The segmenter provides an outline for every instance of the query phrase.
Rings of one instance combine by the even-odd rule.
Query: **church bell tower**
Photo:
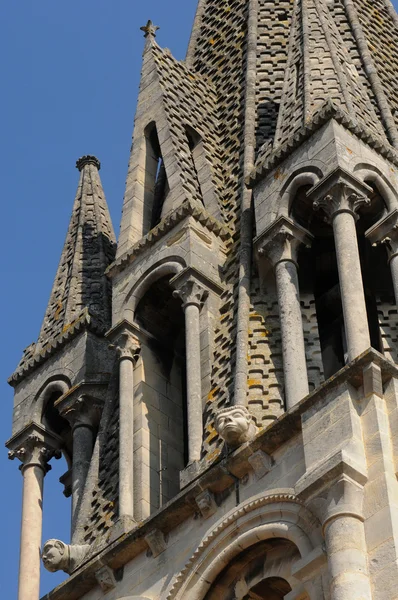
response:
[[[398,336],[398,17],[390,0],[199,0],[186,59],[179,62],[156,42],[157,27],[150,21],[141,28],[145,38],[141,79],[119,235],[116,245],[95,156],[79,158],[80,181],[66,240],[38,342],[28,347],[9,382],[15,389],[13,435],[7,443],[10,457],[20,459],[23,478],[23,506],[18,600],[39,600],[40,557],[48,571],[64,570],[70,578],[46,595],[46,600],[395,600],[398,583]],[[41,540],[41,505],[47,462],[63,453],[69,468],[61,480],[72,500],[71,540]]]

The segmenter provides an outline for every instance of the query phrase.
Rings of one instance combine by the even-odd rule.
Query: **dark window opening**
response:
[[[260,582],[250,590],[249,594],[244,597],[243,600],[283,600],[288,593],[292,591],[292,588],[286,580],[279,577],[270,577]]]
[[[202,137],[191,127],[187,125],[186,128],[186,133],[191,156],[192,167],[194,172],[199,193],[201,198],[203,199],[203,187],[205,183],[211,173],[205,154]]]
[[[305,291],[312,291],[314,295],[325,379],[329,378],[347,363],[347,349],[335,246],[332,226],[326,223],[321,212],[315,212],[306,195],[310,186],[304,186],[298,190],[291,211],[294,220],[313,234],[314,238],[311,249],[301,249],[299,256],[299,264],[300,290]],[[373,192],[370,198],[371,202],[361,208],[357,225],[358,243],[371,344],[373,348],[382,352],[378,310],[378,303],[382,298],[393,298],[391,278],[384,248],[372,248],[363,234],[385,214],[386,208],[383,199],[376,188],[372,186]]]
[[[146,233],[160,222],[162,208],[169,192],[169,188],[166,171],[161,152],[159,140],[155,123],[151,123],[147,128],[145,132],[145,150],[146,154],[145,159],[145,196],[144,233]]]
[[[243,600],[281,600],[292,591],[290,584],[279,574],[289,572],[290,568],[299,557],[297,547],[291,542],[285,539],[273,538],[256,543],[239,554],[222,570],[213,583],[206,595],[205,600],[231,599],[239,597]],[[238,593],[236,588],[240,589]]]
[[[72,431],[69,422],[60,415],[58,410],[55,406],[56,402],[62,395],[61,391],[57,391],[52,393],[46,401],[44,407],[43,407],[42,422],[44,426],[57,435],[61,437],[64,443],[64,449],[70,458],[72,455]]]
[[[138,325],[149,334],[142,351],[145,382],[151,380],[150,385],[144,388],[143,399],[147,412],[147,424],[150,434],[151,453],[153,460],[151,467],[151,476],[158,479],[151,488],[151,507],[154,511],[178,493],[180,472],[188,462],[188,444],[186,402],[185,320],[180,299],[174,297],[172,288],[169,284],[170,276],[165,276],[157,281],[145,294],[137,306],[136,319]],[[152,398],[156,396],[156,403]]]

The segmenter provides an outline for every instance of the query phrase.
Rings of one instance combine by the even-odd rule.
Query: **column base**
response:
[[[137,527],[137,523],[131,516],[125,515],[117,520],[110,530],[108,542],[112,543],[122,536],[128,533]]]

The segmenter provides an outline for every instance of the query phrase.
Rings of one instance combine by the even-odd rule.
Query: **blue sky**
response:
[[[0,69],[0,76],[3,87],[0,162],[2,189],[3,224],[0,239],[3,279],[0,310],[2,315],[2,345],[0,367],[1,402],[0,439],[6,440],[10,437],[13,392],[6,382],[19,360],[24,347],[36,339],[47,303],[69,220],[78,179],[74,161],[83,154],[95,154],[102,162],[101,176],[116,232],[118,232],[140,72],[141,56],[144,42],[140,28],[150,18],[161,27],[157,40],[163,46],[167,46],[178,59],[184,57],[197,0],[113,0],[55,2],[51,0],[11,0],[0,5],[0,50],[3,60]],[[16,599],[22,478],[15,462],[7,461],[5,449],[0,462],[3,491],[0,495],[2,522],[2,544],[0,566],[0,597],[5,600]],[[65,463],[58,461],[45,479],[44,538],[58,537],[67,541],[69,533],[69,501],[64,499],[58,479],[65,469]],[[43,572],[42,595],[63,580],[63,575]]]
[[[79,175],[75,167],[75,160],[83,154],[95,154],[102,162],[101,176],[116,232],[118,232],[139,80],[144,39],[140,27],[151,18],[160,28],[157,39],[161,45],[169,47],[177,58],[184,58],[197,0],[113,0],[55,2],[51,0],[20,0],[0,3],[0,51],[3,58],[0,73],[3,90],[1,101],[2,112],[0,160],[2,188],[3,225],[0,239],[3,279],[0,310],[3,315],[3,336],[0,366],[1,403],[0,440],[10,438],[13,392],[6,382],[20,358],[23,348],[36,339],[47,303],[69,220]],[[0,497],[2,520],[1,534],[2,544],[0,566],[0,599],[8,600],[16,599],[22,480],[16,461],[8,461],[5,448],[0,461],[3,491]],[[64,498],[58,478],[66,470],[64,461],[57,461],[45,481],[44,522],[43,538],[57,537],[67,540],[69,533],[69,501]],[[63,575],[43,572],[42,593],[49,591],[62,580]]]

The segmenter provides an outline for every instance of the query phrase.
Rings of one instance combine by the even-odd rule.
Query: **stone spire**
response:
[[[38,344],[42,347],[51,342],[59,335],[66,332],[70,326],[84,314],[88,314],[103,329],[110,327],[111,295],[110,287],[104,272],[115,257],[115,237],[104,193],[99,175],[100,162],[95,156],[84,156],[77,161],[76,166],[80,172],[80,178],[71,218],[61,258],[40,333]]]
[[[287,66],[274,146],[279,145],[299,131],[304,126],[311,122],[313,115],[328,101],[345,111],[353,121],[365,126],[378,136],[387,141],[387,132],[374,89],[362,70],[360,62],[353,57],[362,56],[356,39],[348,42],[343,29],[336,20],[330,3],[325,0],[295,0],[292,17]],[[352,41],[355,45],[355,52],[353,46]]]

